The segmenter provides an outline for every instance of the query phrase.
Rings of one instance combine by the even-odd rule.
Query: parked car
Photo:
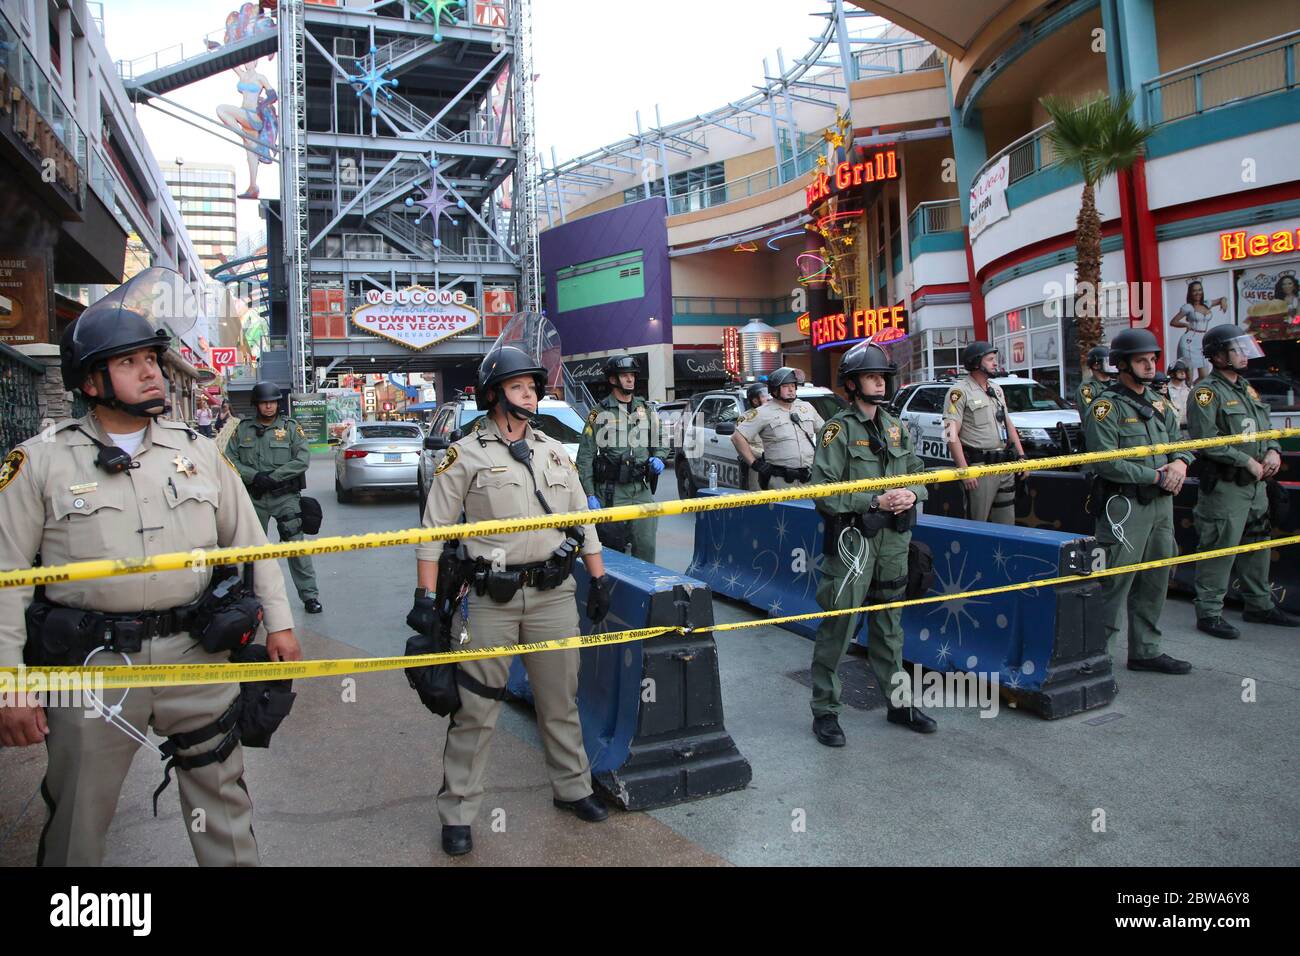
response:
[[[717,487],[746,489],[747,474],[732,441],[737,422],[745,409],[743,387],[702,392],[690,399],[690,408],[680,419],[675,443],[674,462],[679,497],[697,497],[700,488],[710,487],[710,473],[716,474]],[[846,402],[829,388],[802,384],[797,391],[797,398],[812,405],[825,421],[845,406]]]
[[[335,448],[336,492],[338,502],[350,502],[357,491],[415,491],[417,487],[417,471],[424,435],[418,423],[396,422],[363,422],[350,425]]]
[[[423,442],[416,477],[417,492],[421,518],[424,512],[425,502],[434,471],[452,442],[466,435],[486,413],[476,407],[472,393],[463,393],[439,407],[432,421],[428,435]],[[585,423],[573,408],[560,399],[542,398],[532,425],[550,437],[563,443],[570,457],[576,461],[577,450]]]
[[[1028,378],[1016,375],[993,379],[1003,389],[1011,420],[1019,433],[1026,455],[1032,458],[1066,454],[1082,450],[1081,423],[1078,411],[1046,387]],[[889,408],[910,429],[917,454],[928,464],[952,465],[952,460],[944,434],[942,417],[945,400],[953,385],[953,379],[909,384],[898,391]]]

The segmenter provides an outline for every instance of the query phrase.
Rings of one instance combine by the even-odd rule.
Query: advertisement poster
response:
[[[326,444],[328,438],[327,425],[327,403],[325,395],[321,393],[291,393],[290,398],[291,415],[303,430],[309,442],[314,445]]]
[[[323,392],[326,402],[326,425],[329,439],[340,438],[348,427],[362,420],[361,407],[361,395],[352,389],[328,389]]]
[[[48,293],[46,283],[46,257],[0,249],[0,342],[12,346],[50,342]]]
[[[971,185],[969,201],[969,238],[973,240],[990,225],[1009,216],[1009,210],[1006,198],[1006,192],[1009,181],[1009,156],[1003,156],[997,163],[988,169]]]
[[[1196,370],[1209,371],[1202,353],[1202,342],[1205,332],[1216,326],[1233,322],[1231,279],[1227,271],[1168,279],[1164,281],[1165,323],[1165,361],[1166,369],[1180,359],[1192,372],[1193,379],[1200,377]]]
[[[1300,339],[1300,261],[1237,269],[1235,284],[1239,324],[1245,325],[1261,341]]]

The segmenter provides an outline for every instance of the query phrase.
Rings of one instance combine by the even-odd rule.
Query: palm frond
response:
[[[1047,133],[1048,141],[1060,160],[1080,172],[1086,183],[1095,186],[1109,175],[1128,168],[1141,156],[1151,132],[1150,128],[1135,122],[1129,112],[1135,96],[1131,91],[1113,98],[1101,94],[1082,101],[1067,97],[1053,96],[1043,97],[1040,101],[1053,123]]]

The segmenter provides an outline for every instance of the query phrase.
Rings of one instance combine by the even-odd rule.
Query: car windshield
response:
[[[1020,412],[1047,411],[1062,409],[1071,411],[1072,407],[1039,383],[1013,384],[1002,386],[1009,411],[1013,413]]]
[[[548,436],[565,444],[575,444],[580,442],[584,423],[574,410],[567,406],[550,406],[543,408],[533,420],[534,424]],[[484,411],[467,407],[462,414],[460,429],[466,434],[473,422],[484,415]]]
[[[358,439],[366,440],[373,439],[397,438],[418,439],[423,438],[423,431],[418,425],[384,424],[358,426],[357,432]]]

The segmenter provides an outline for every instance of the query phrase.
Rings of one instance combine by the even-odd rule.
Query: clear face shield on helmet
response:
[[[1231,367],[1238,370],[1245,369],[1250,360],[1263,358],[1265,353],[1254,335],[1244,332],[1225,341],[1224,346],[1224,353]]]
[[[596,404],[585,384],[577,381],[563,364],[560,335],[551,321],[543,313],[519,312],[506,322],[493,347],[509,345],[521,349],[536,361],[536,365],[544,369],[546,377],[544,394],[538,396],[539,400],[549,396],[556,396],[565,401],[581,416],[585,419]]]
[[[1108,353],[1106,358],[1102,362],[1100,367],[1103,372],[1110,375],[1118,375],[1118,370]]]

